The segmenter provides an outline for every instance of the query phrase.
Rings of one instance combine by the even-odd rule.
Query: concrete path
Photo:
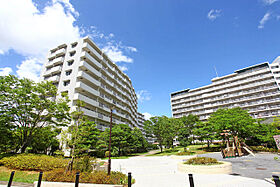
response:
[[[221,155],[221,153],[210,153],[208,154],[198,155],[201,156],[205,156],[215,158],[221,161],[225,161],[233,163],[232,164],[233,173],[245,177],[247,177],[259,179],[269,178],[273,175],[280,175],[280,161],[275,160],[274,157],[280,157],[279,155],[275,154],[268,153],[260,154],[255,154],[255,157],[251,155],[240,157],[223,159]]]
[[[137,182],[132,186],[137,187],[185,187],[189,186],[189,182],[188,175],[177,171],[177,163],[182,161],[177,159],[173,159],[167,156],[161,156],[159,157],[154,156],[150,157],[134,157],[127,159],[112,159],[112,170],[116,171],[120,171],[125,173],[132,172],[132,176]],[[197,175],[194,175],[194,179],[195,187],[248,187],[252,186],[257,187],[272,187],[275,186],[263,180],[230,175],[221,174]]]

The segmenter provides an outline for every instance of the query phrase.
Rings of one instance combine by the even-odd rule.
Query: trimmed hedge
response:
[[[184,164],[195,165],[209,165],[222,164],[216,160],[218,159],[207,157],[196,157],[194,158],[189,159],[185,162],[184,163]]]
[[[273,148],[269,148],[262,146],[250,146],[250,149],[251,147],[253,151],[262,152],[279,152],[280,154],[280,151],[277,149]]]
[[[26,170],[43,171],[47,171],[52,170],[58,168],[64,168],[67,166],[68,162],[66,159],[43,155],[25,154],[21,154],[19,155],[8,157],[6,157],[0,160],[0,164],[2,164],[6,167],[12,169]]]
[[[80,176],[79,181],[82,183],[104,184],[117,184],[121,185],[123,184],[127,184],[128,180],[126,175],[120,172],[111,171],[111,175],[108,176],[106,171],[94,171],[93,173],[85,172],[80,173]],[[58,169],[44,173],[44,180],[46,181],[59,182],[75,182],[76,171],[69,172],[65,172],[65,170],[61,169]]]
[[[191,155],[195,154],[195,152],[185,151],[181,152],[179,152],[175,154],[180,156],[184,155]]]

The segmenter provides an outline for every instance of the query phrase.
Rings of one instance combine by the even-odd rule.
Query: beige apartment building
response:
[[[86,105],[81,109],[89,119],[96,122],[98,129],[103,130],[109,126],[110,122],[110,118],[111,108],[114,108],[113,118],[112,122],[116,124],[123,123],[127,124],[133,127],[140,127],[139,122],[137,108],[137,98],[133,87],[130,78],[119,69],[117,65],[110,60],[106,54],[101,51],[97,46],[89,37],[85,37],[76,42],[69,44],[62,44],[50,50],[41,74],[41,80],[46,80],[51,81],[58,87],[58,94],[64,92],[68,94],[72,111],[75,107],[77,100],[83,101]]]
[[[171,94],[171,104],[172,114],[174,118],[179,118],[185,115],[192,114],[199,116],[201,120],[206,120],[215,111],[220,108],[227,108],[240,107],[248,111],[253,118],[268,118],[280,115],[280,67],[280,57],[277,57],[271,64],[267,62],[262,63],[238,70],[231,74],[225,76],[213,78],[211,84],[201,87],[193,89],[188,89],[172,93]]]

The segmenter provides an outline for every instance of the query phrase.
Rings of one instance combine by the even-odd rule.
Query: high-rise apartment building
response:
[[[280,115],[280,57],[278,57],[270,64],[267,62],[255,65],[238,70],[231,74],[221,77],[213,78],[211,84],[201,87],[193,89],[188,89],[172,93],[171,94],[171,105],[173,117],[178,118],[189,114],[193,114],[199,116],[201,120],[205,120],[215,111],[220,108],[227,108],[240,107],[247,110],[253,118],[268,118]]]
[[[120,70],[117,65],[110,60],[107,55],[102,52],[89,37],[85,37],[76,42],[69,44],[64,44],[60,45],[55,48],[50,50],[47,58],[47,62],[44,65],[41,75],[41,80],[46,80],[51,81],[58,87],[58,93],[68,93],[71,108],[75,106],[78,99],[86,103],[82,110],[89,120],[95,121],[98,129],[103,130],[110,125],[110,116],[111,108],[114,108],[113,118],[112,122],[116,124],[123,123],[127,124],[133,127],[137,127],[138,125],[137,98],[133,87],[130,78]]]

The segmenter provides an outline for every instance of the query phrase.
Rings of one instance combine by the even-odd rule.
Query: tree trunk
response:
[[[207,146],[209,149],[210,145],[210,140],[207,140]]]

